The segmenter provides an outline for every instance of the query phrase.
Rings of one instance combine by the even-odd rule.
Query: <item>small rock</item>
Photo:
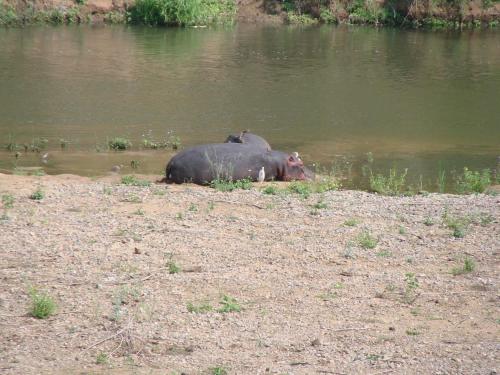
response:
[[[142,252],[139,248],[135,247],[134,250],[134,254],[141,254]]]
[[[396,330],[394,326],[390,326],[389,329],[391,331],[395,331]]]
[[[317,338],[315,339],[311,342],[312,347],[313,346],[317,346],[321,345],[321,341]]]

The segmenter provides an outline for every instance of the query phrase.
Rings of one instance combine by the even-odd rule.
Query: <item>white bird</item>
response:
[[[265,171],[264,167],[262,167],[259,172],[258,178],[258,182],[263,182],[265,179]]]
[[[46,153],[42,155],[41,159],[42,163],[47,164],[48,160],[48,158],[49,154],[47,153]]]

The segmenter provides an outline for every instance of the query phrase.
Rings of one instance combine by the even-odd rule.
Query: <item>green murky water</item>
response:
[[[333,164],[353,177],[353,184],[359,184],[361,167],[366,162],[366,152],[373,152],[375,171],[387,171],[389,167],[409,168],[409,180],[420,180],[432,190],[440,163],[447,170],[469,168],[496,168],[496,158],[500,153],[500,31],[434,32],[352,27],[287,28],[241,26],[227,29],[162,29],[126,27],[83,27],[34,27],[22,29],[0,29],[0,168],[3,173],[16,167],[41,166],[48,173],[106,174],[113,165],[123,165],[123,172],[131,172],[131,160],[139,161],[138,173],[160,174],[173,152],[169,150],[143,150],[140,146],[144,137],[160,140],[173,134],[180,137],[184,146],[221,141],[230,133],[248,129],[264,136],[276,150],[299,151],[306,163]],[[17,156],[3,147],[6,143],[31,144],[34,138],[45,138],[49,142],[41,153],[20,151]],[[132,150],[125,152],[104,151],[106,140],[118,136],[126,137],[133,142]],[[60,146],[60,138],[70,142],[64,151]]]

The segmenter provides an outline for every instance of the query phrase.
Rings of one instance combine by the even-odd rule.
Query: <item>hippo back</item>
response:
[[[246,130],[237,135],[231,135],[227,137],[225,143],[239,143],[248,145],[266,151],[270,151],[271,147],[269,143],[263,138],[255,134],[250,133],[250,132]]]

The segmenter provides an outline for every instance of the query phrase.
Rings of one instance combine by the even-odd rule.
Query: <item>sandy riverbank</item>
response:
[[[340,374],[413,374],[432,373],[489,374],[498,372],[498,274],[500,242],[500,197],[491,195],[462,196],[433,194],[413,197],[384,197],[358,191],[329,192],[304,199],[297,195],[264,195],[256,186],[252,190],[223,193],[194,185],[136,187],[121,185],[118,176],[95,180],[70,175],[31,177],[0,174],[0,194],[14,197],[12,207],[0,209],[0,242],[3,248],[0,263],[0,372],[7,374],[60,373],[106,373],[211,374],[218,365],[230,374]],[[57,313],[43,321],[28,316],[31,286],[47,292],[57,303]],[[455,238],[443,221],[445,211],[448,218],[468,218],[464,238]],[[217,312],[223,294],[237,299],[242,311],[226,313]],[[359,235],[367,230],[378,242],[374,248],[362,248]],[[466,257],[476,264],[473,272],[453,276],[452,269],[462,267]],[[204,313],[188,312],[189,303],[197,307],[210,304],[214,310]],[[37,202],[28,197],[40,186],[46,197]],[[169,274],[169,262],[179,266],[182,272]]]

